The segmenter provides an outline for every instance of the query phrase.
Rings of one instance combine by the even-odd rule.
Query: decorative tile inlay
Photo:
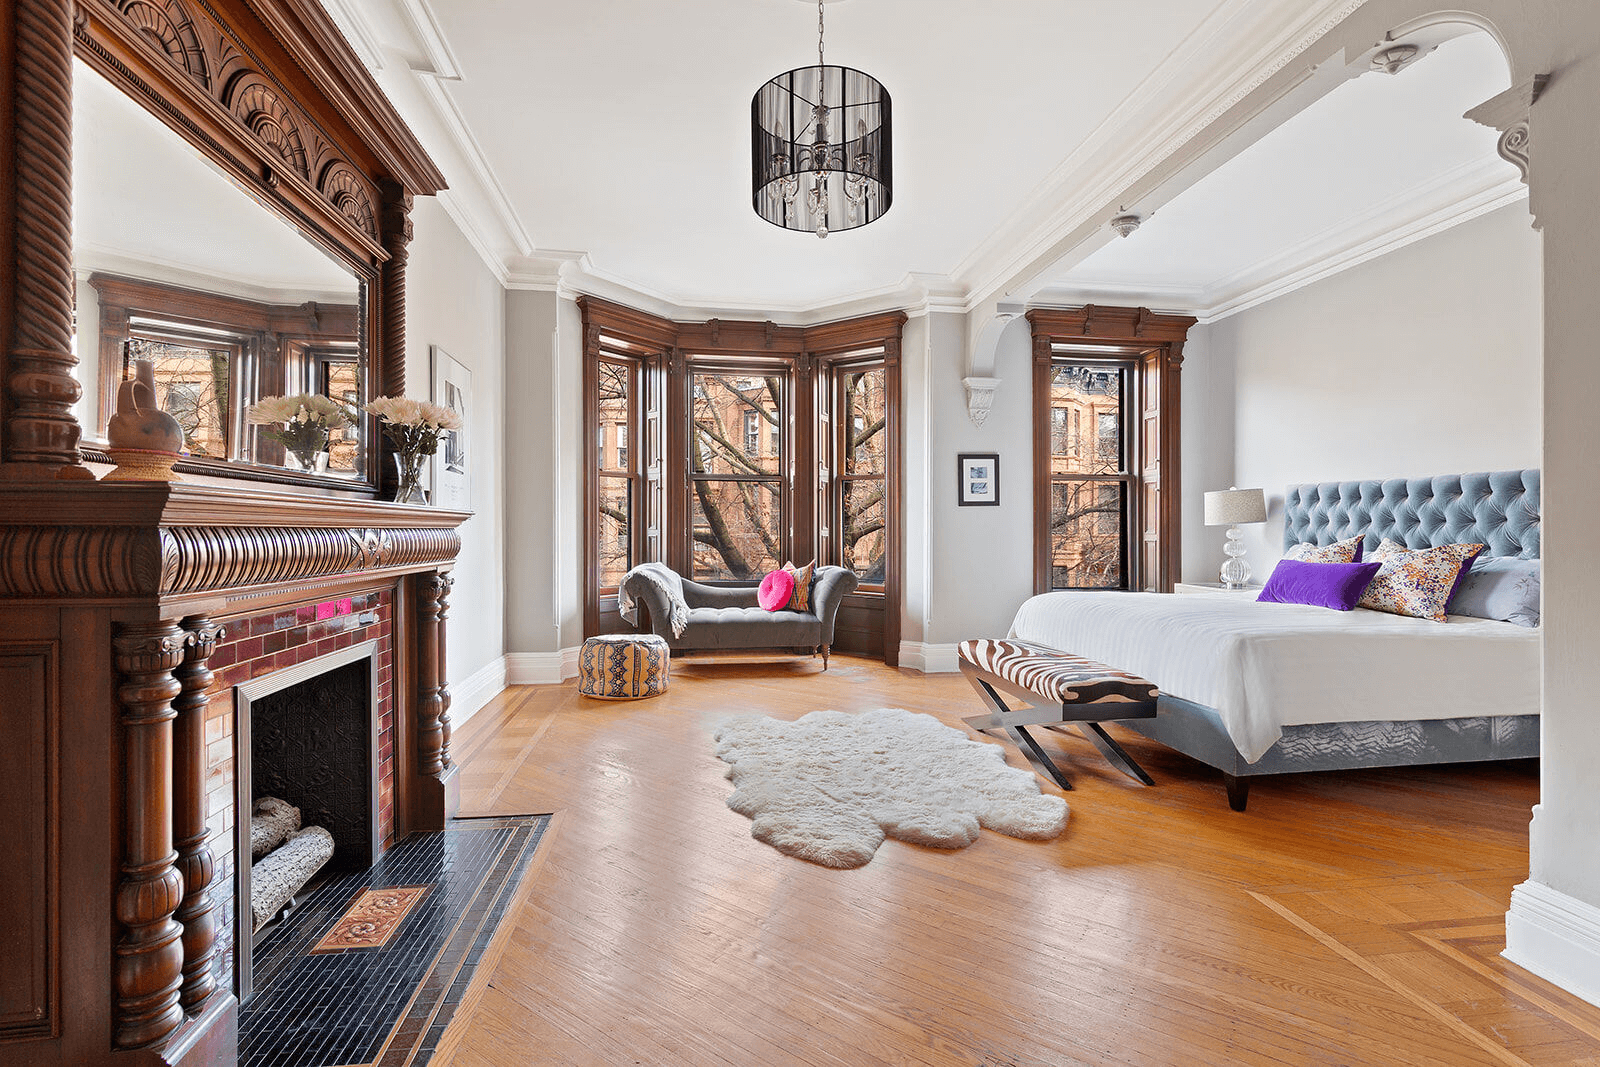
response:
[[[336,925],[310,950],[312,954],[358,949],[377,949],[388,943],[412,908],[432,887],[424,885],[397,887],[379,890],[364,889]]]
[[[314,890],[284,921],[257,944],[252,958],[255,992],[239,1009],[239,1062],[242,1067],[326,1067],[330,1065],[378,1065],[382,1067],[421,1067],[431,1059],[526,871],[550,818],[546,815],[452,820],[443,832],[412,835],[391,848],[372,869],[332,877]],[[394,895],[400,890],[424,890],[398,918],[386,943],[368,951],[318,951],[351,911],[351,898]]]

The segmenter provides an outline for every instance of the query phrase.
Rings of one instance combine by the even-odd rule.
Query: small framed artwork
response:
[[[958,506],[999,506],[999,455],[994,453],[979,454],[971,453],[958,454]]]
[[[442,508],[465,511],[470,509],[470,463],[468,446],[470,423],[470,370],[438,346],[432,346],[433,379],[433,402],[449,408],[461,416],[462,425],[460,429],[443,433],[432,461],[433,489],[431,503]]]

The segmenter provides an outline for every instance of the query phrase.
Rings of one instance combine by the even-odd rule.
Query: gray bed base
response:
[[[1286,727],[1280,740],[1257,762],[1246,762],[1229,737],[1218,713],[1213,708],[1162,694],[1155,719],[1121,721],[1122,725],[1222,771],[1231,808],[1245,811],[1251,777],[1272,774],[1529,758],[1539,756],[1539,716],[1534,714],[1430,720],[1376,721]],[[1487,545],[1483,555],[1539,558],[1539,470],[1522,470],[1425,478],[1291,485],[1285,497],[1285,548],[1304,540],[1326,545],[1362,532],[1368,553],[1386,536],[1416,549],[1473,540]]]

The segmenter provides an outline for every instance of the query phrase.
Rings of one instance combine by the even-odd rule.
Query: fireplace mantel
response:
[[[243,603],[253,611],[302,594],[310,582],[325,590],[382,575],[400,575],[437,569],[455,559],[461,543],[456,529],[471,514],[412,505],[205,484],[64,482],[0,484],[0,599],[47,603],[63,601],[140,604],[158,609],[166,617],[230,613]]]
[[[0,1018],[0,1037],[56,1033],[57,1040],[11,1046],[44,1062],[99,1063],[116,1047],[129,1063],[229,1062],[235,1047],[237,1000],[215,980],[220,917],[211,894],[217,865],[207,807],[212,692],[230,683],[212,671],[209,659],[229,638],[228,628],[368,594],[383,597],[383,621],[394,655],[387,688],[393,720],[393,814],[395,834],[441,829],[455,807],[444,633],[460,526],[470,515],[427,507],[211,483],[0,482],[0,683],[13,758],[0,760],[0,807],[8,812],[0,877],[0,927],[33,931],[24,939],[38,1006],[29,1018]]]

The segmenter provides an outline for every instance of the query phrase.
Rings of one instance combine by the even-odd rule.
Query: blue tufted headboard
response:
[[[1325,545],[1363,532],[1365,551],[1375,549],[1384,536],[1415,549],[1460,542],[1483,542],[1486,546],[1484,556],[1540,557],[1540,471],[1526,470],[1428,477],[1290,485],[1286,491],[1284,546],[1308,540]]]

